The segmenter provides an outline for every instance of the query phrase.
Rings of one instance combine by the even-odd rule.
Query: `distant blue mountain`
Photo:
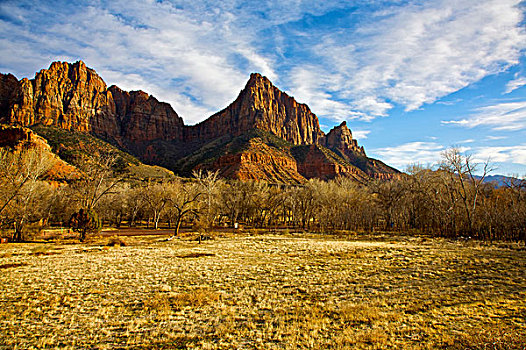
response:
[[[519,179],[514,177],[501,175],[488,175],[484,180],[485,183],[494,183],[496,187],[500,187],[504,186],[512,181],[520,181]],[[479,177],[477,176],[477,178],[481,178]]]

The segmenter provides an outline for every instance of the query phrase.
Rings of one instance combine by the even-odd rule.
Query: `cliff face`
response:
[[[232,178],[242,180],[259,180],[264,179],[270,182],[296,184],[304,182],[305,178],[298,173],[297,163],[293,157],[277,149],[267,145],[256,138],[250,141],[245,149],[237,153],[231,153],[220,156],[212,163],[208,165],[199,166],[199,168],[215,171],[217,170],[222,177]]]
[[[101,77],[80,61],[73,64],[65,62],[53,62],[49,68],[39,71],[31,81],[26,78],[19,81],[12,75],[2,75],[0,82],[0,121],[9,124],[25,126],[40,124],[47,126],[57,126],[63,129],[87,132],[111,140],[120,145],[160,138],[168,139],[181,138],[183,122],[168,104],[160,102],[142,91],[125,92],[114,86],[108,89]]]
[[[172,108],[169,104],[162,102],[142,91],[138,91],[126,92],[113,85],[109,89],[114,101],[117,120],[120,127],[120,135],[123,140],[129,144],[131,144],[159,139],[168,140],[182,140],[184,122]]]
[[[26,78],[19,81],[12,74],[0,75],[0,123],[24,126],[39,124],[74,131],[87,132],[115,144],[144,161],[178,171],[178,164],[186,164],[192,167],[213,167],[226,176],[242,179],[264,179],[295,183],[311,177],[330,178],[341,175],[361,179],[365,176],[375,178],[388,178],[397,171],[380,162],[367,158],[363,147],[358,146],[345,122],[334,128],[326,135],[321,131],[317,116],[311,112],[307,105],[296,102],[294,98],[276,88],[266,77],[253,73],[243,90],[231,105],[195,126],[185,126],[182,120],[170,106],[141,91],[126,92],[115,86],[108,87],[98,74],[80,61],[75,63],[55,62],[47,69],[43,69],[30,80]],[[288,144],[264,148],[259,140],[259,146],[238,151],[232,143],[225,150],[215,149],[237,138],[251,134],[255,130],[273,135]],[[295,147],[308,147],[307,157],[292,157],[289,152]],[[206,166],[196,160],[206,160]],[[266,138],[267,146],[273,143]],[[244,137],[245,144],[249,138]]]
[[[80,61],[73,64],[62,62],[55,62],[46,70],[42,70],[36,74],[34,79],[30,80],[24,78],[18,83],[18,87],[8,103],[2,109],[2,119],[8,123],[26,126],[38,123],[57,126],[68,130],[91,131],[95,133],[105,133],[117,129],[114,117],[114,104],[103,80],[92,70],[86,67],[84,63]]]
[[[307,179],[318,178],[326,180],[333,179],[339,176],[349,177],[361,182],[364,182],[369,176],[359,168],[346,161],[330,150],[320,145],[309,145],[307,146],[297,146],[292,148],[290,153],[296,158],[298,172]]]
[[[298,103],[294,99],[278,89],[267,78],[253,72],[245,87],[234,102],[225,109],[215,114],[202,123],[186,128],[185,140],[210,140],[228,134],[232,136],[238,136],[252,129],[258,129],[270,132],[279,137],[296,145],[317,143],[323,135],[316,115],[312,113],[307,105]]]

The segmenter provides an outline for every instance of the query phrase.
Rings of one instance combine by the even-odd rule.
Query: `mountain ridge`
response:
[[[249,174],[250,169],[267,169],[261,174],[289,172],[292,178],[300,182],[311,177],[329,178],[359,172],[350,169],[358,168],[366,175],[358,177],[384,178],[397,177],[398,171],[376,160],[368,158],[344,122],[326,134],[320,128],[318,118],[306,104],[299,103],[293,98],[273,85],[269,79],[258,73],[252,73],[244,88],[230,105],[196,125],[187,126],[171,106],[142,91],[125,91],[114,85],[108,87],[102,78],[82,61],[73,63],[63,62],[53,62],[48,69],[43,69],[36,73],[34,79],[18,79],[11,74],[0,74],[0,123],[25,126],[40,125],[90,133],[118,146],[150,164],[163,166],[178,172],[176,165],[192,154],[206,151],[206,145],[217,139],[225,139],[227,143],[254,130],[261,130],[288,142],[291,146],[277,147],[271,145],[261,146],[261,140],[246,140],[240,156],[234,156],[229,148],[218,153],[237,163],[236,167],[245,169],[246,177],[237,172],[225,176],[263,180],[280,180],[270,175]],[[315,146],[307,149],[312,153],[308,164],[303,164],[291,154],[290,147]],[[213,163],[220,172],[226,161],[207,157],[207,165],[194,167],[206,167]],[[262,156],[265,152],[272,153],[274,158],[283,158],[282,162],[274,162],[267,156]],[[339,156],[345,163],[342,167],[335,161]],[[325,172],[314,171],[317,166],[326,168]],[[295,175],[297,169],[304,169]],[[328,150],[320,152],[321,147]],[[362,166],[353,165],[355,161]]]

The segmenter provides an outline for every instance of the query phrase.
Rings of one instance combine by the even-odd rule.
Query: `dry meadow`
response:
[[[95,238],[83,244],[65,241],[42,243],[0,245],[0,349],[55,348],[84,349],[371,349],[526,349],[526,251],[523,246],[512,244],[492,244],[413,237],[285,234],[261,234],[222,234],[200,244],[190,237],[169,241],[157,236]]]

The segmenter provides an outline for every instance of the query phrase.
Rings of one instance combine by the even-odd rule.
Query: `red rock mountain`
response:
[[[195,126],[186,126],[169,104],[161,102],[142,91],[126,92],[115,86],[108,87],[98,74],[80,61],[75,63],[55,62],[47,69],[43,69],[30,80],[26,78],[19,80],[11,74],[0,74],[0,123],[23,126],[52,126],[64,129],[90,133],[114,144],[147,162],[164,166],[186,175],[196,168],[218,169],[224,176],[243,179],[262,179],[281,182],[301,182],[310,177],[331,178],[340,175],[349,176],[362,180],[372,177],[388,178],[399,172],[378,161],[367,158],[362,147],[358,146],[345,122],[325,135],[320,128],[317,116],[311,112],[307,105],[296,102],[294,98],[279,90],[267,78],[256,73],[252,74],[245,87],[231,105]]]
[[[295,145],[315,144],[324,136],[320,128],[317,116],[311,112],[307,105],[298,103],[291,97],[277,88],[266,78],[256,73],[252,73],[246,85],[237,98],[230,106],[198,124],[187,128],[186,140],[211,140],[226,134],[234,136],[239,136],[253,129],[258,129],[267,131]]]

